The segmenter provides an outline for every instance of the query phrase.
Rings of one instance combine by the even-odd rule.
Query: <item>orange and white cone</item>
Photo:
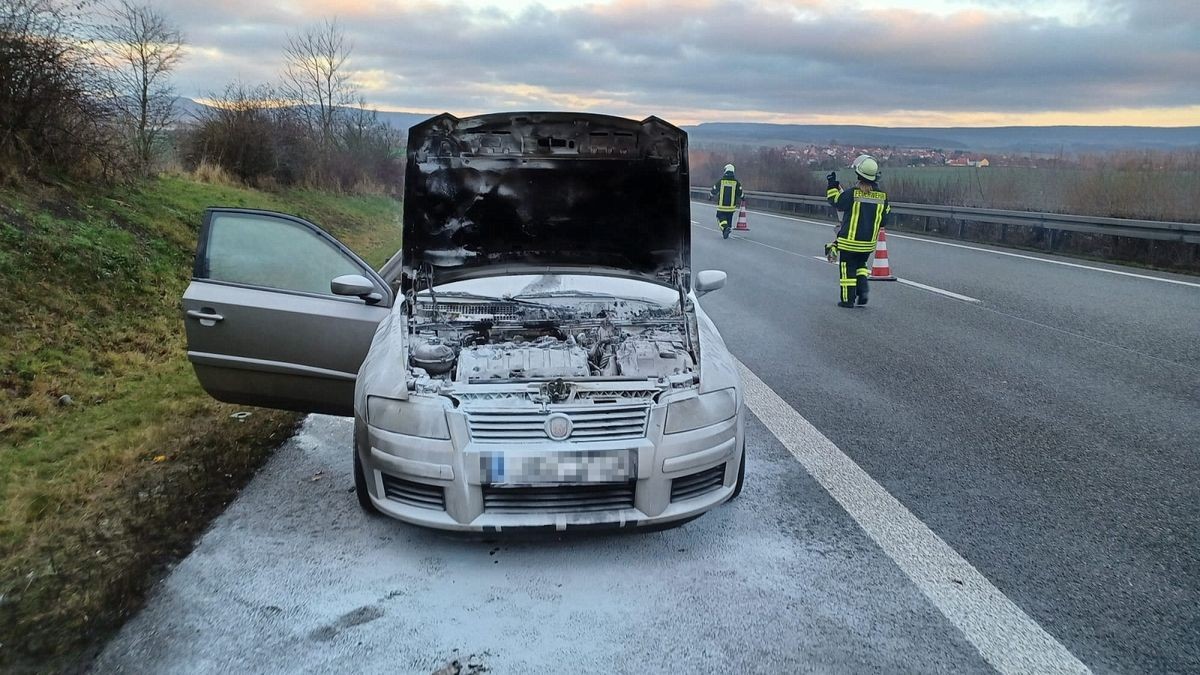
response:
[[[736,231],[747,232],[751,229],[748,226],[745,202],[742,201],[740,210],[737,222],[735,228]]]
[[[892,274],[889,261],[886,240],[886,231],[881,229],[879,234],[872,264],[870,280],[895,281],[896,277]]]

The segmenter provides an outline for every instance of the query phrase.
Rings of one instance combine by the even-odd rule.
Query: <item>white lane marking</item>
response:
[[[1091,673],[1087,667],[914,515],[760,379],[739,361],[748,407],[844,509],[953,625],[955,625],[987,661],[1000,673]]]
[[[896,281],[902,284],[914,287],[956,299],[980,304],[981,300],[932,286],[923,284],[903,278],[897,278]]]
[[[834,223],[783,215],[775,213],[758,211],[757,210],[747,209],[748,213],[776,218],[801,222],[829,227],[834,227]],[[703,202],[698,202],[693,200],[692,203],[704,206],[711,206],[711,204],[707,204]],[[691,221],[695,223],[698,221]]]
[[[773,246],[756,240],[750,239],[744,236],[731,234],[730,238],[765,247],[770,249],[800,257],[807,257],[802,254],[789,250]],[[696,221],[692,221],[694,226],[714,232],[720,232],[717,228],[700,225]],[[826,260],[822,257],[817,258],[821,260]]]
[[[910,235],[894,233],[889,231],[888,237],[902,239],[987,253],[1088,270],[1141,279],[1186,286],[1200,288],[1200,282],[1193,282],[1105,268],[1029,255],[986,248]],[[767,212],[753,211],[747,210],[751,213],[764,216],[830,227],[834,227],[831,223],[776,214]]]
[[[897,282],[956,299],[981,304],[981,300],[935,287],[904,279],[898,278]],[[807,257],[800,253],[777,247],[742,236],[732,235],[731,238],[740,240],[799,257]],[[695,221],[691,221],[695,226],[704,229],[717,232],[717,228],[710,228],[699,224]],[[815,260],[828,264],[828,260],[823,256],[810,256]]]
[[[961,244],[957,243],[932,240],[927,238],[893,233],[889,232],[888,238],[897,238],[994,254],[1082,269],[1147,280],[1200,288],[1200,283],[1110,269],[1027,255]]]

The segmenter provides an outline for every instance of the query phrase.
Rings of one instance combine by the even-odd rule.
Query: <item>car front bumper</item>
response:
[[[737,416],[724,422],[679,434],[652,433],[638,440],[513,445],[513,450],[553,453],[586,450],[636,450],[638,475],[628,483],[575,486],[549,484],[531,489],[508,490],[487,485],[481,480],[481,454],[505,450],[504,444],[471,442],[465,426],[451,424],[451,440],[434,440],[402,435],[368,426],[360,417],[355,420],[355,451],[359,453],[372,503],[380,512],[402,521],[433,528],[470,532],[493,532],[536,528],[562,530],[590,528],[662,526],[693,519],[732,497],[744,446],[744,411],[740,408]],[[660,408],[651,414],[665,414]],[[652,423],[650,429],[662,428]]]

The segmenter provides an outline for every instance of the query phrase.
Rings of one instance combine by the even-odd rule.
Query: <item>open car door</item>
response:
[[[379,322],[389,314],[395,296],[381,277],[346,247],[312,223],[284,214],[246,209],[214,208],[205,211],[192,280],[183,298],[188,355],[203,388],[216,399],[228,402],[307,412],[352,415],[355,381]]]

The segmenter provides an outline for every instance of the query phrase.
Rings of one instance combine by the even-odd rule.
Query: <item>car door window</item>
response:
[[[212,212],[208,226],[208,237],[197,272],[198,278],[267,288],[331,296],[330,281],[341,275],[365,273],[358,263],[322,234],[301,222],[268,214],[218,212]]]

